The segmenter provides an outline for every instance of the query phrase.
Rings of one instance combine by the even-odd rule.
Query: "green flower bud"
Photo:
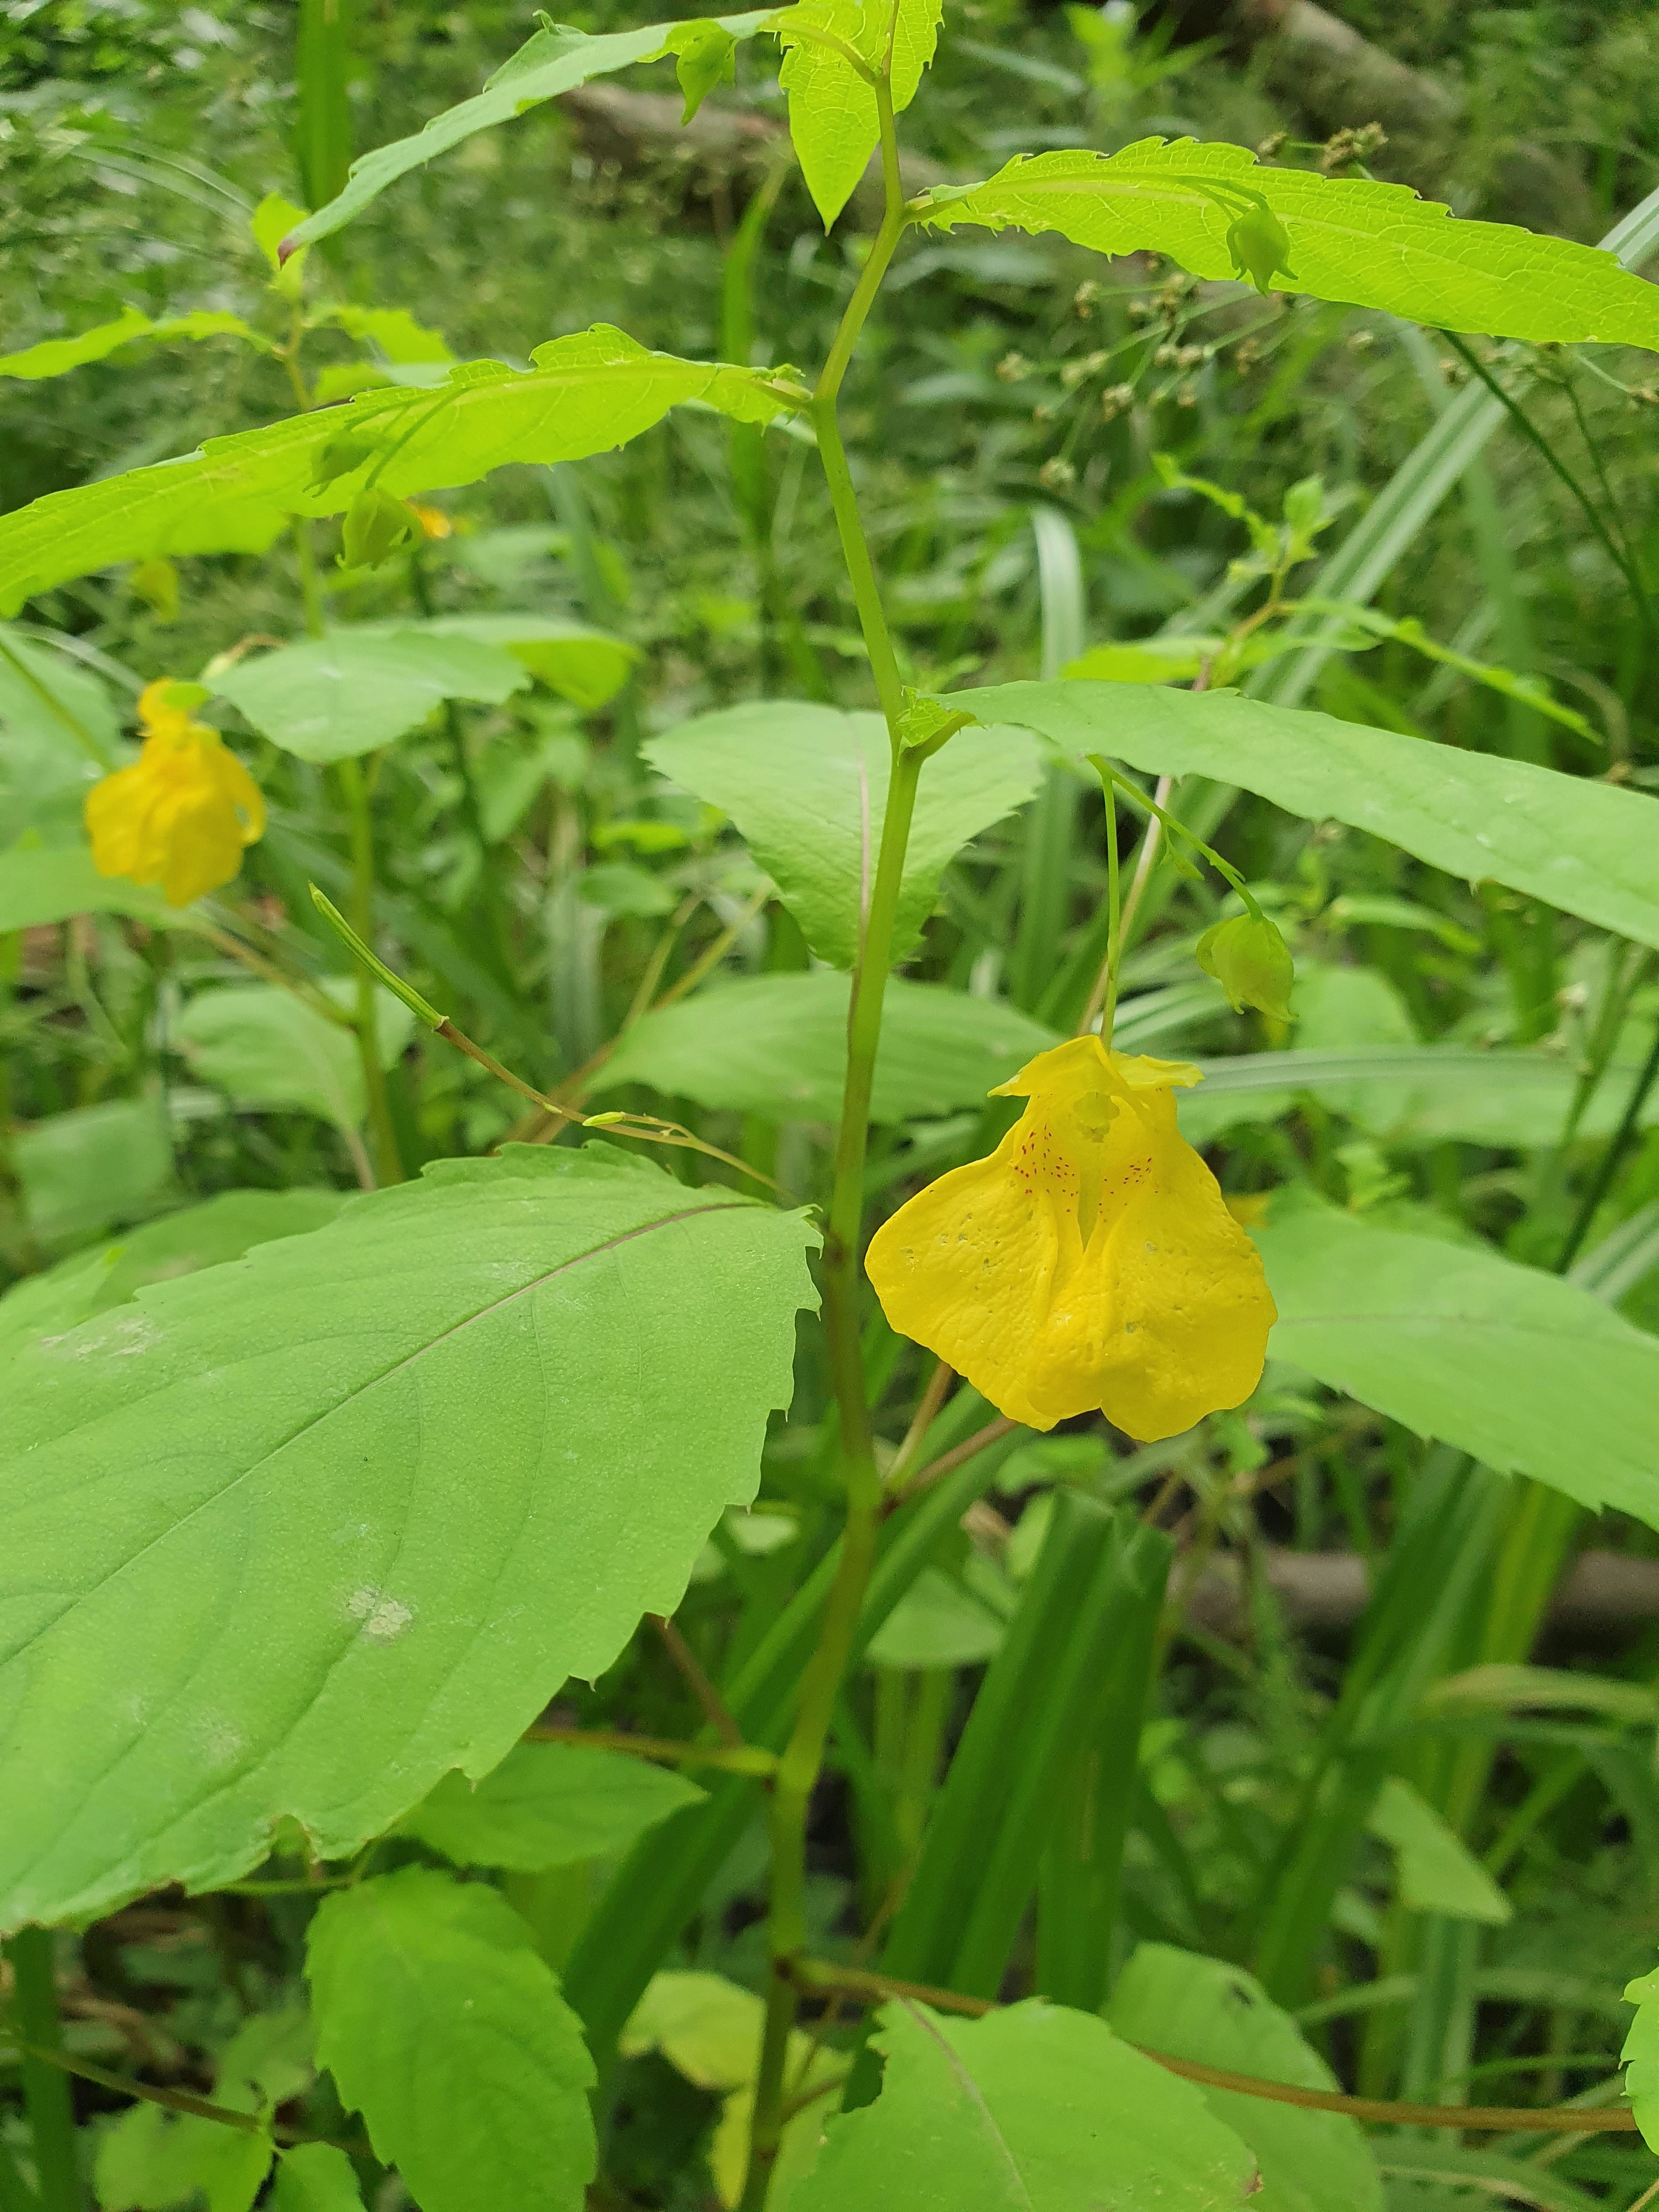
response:
[[[1289,264],[1290,238],[1284,226],[1265,205],[1251,208],[1234,220],[1226,233],[1226,242],[1237,274],[1247,276],[1264,296],[1272,289],[1276,272],[1291,278],[1294,274]]]
[[[374,567],[421,536],[420,522],[404,501],[379,489],[365,489],[356,495],[343,518],[341,563],[346,568]]]
[[[1283,1021],[1290,1018],[1288,994],[1295,976],[1292,959],[1278,927],[1265,917],[1245,913],[1215,924],[1201,936],[1195,951],[1200,968],[1220,982],[1235,1012],[1241,1012],[1248,1005]]]

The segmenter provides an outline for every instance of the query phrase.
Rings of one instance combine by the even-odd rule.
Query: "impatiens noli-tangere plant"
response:
[[[1387,1727],[1343,1708],[1287,1823],[1282,1880],[1242,1907],[1230,1962],[1146,1944],[1122,1977],[1115,1915],[1149,1684],[1162,1659],[1171,1544],[1121,1502],[1150,1463],[1136,1455],[1249,1404],[1268,1362],[1510,1478],[1659,1527],[1659,1349],[1590,1288],[1454,1243],[1255,1193],[1224,1194],[1202,1155],[1206,1102],[1248,1077],[1139,1049],[1158,1034],[1125,963],[1167,871],[1222,870],[1224,907],[1180,978],[1284,1042],[1291,959],[1273,919],[1192,825],[1213,828],[1238,788],[1310,822],[1346,823],[1433,866],[1659,947],[1654,799],[1638,790],[1266,702],[1250,687],[1270,647],[1368,623],[1431,650],[1359,604],[1287,594],[1329,516],[1315,480],[1295,487],[1282,525],[1168,465],[1250,534],[1218,634],[1155,682],[1099,651],[1063,677],[937,695],[896,643],[839,405],[885,283],[919,241],[977,226],[1164,258],[1238,295],[1310,295],[1458,332],[1659,349],[1659,296],[1610,252],[1455,219],[1404,188],[1260,161],[1228,144],[1149,140],[1013,159],[998,175],[908,193],[895,119],[920,92],[940,32],[939,0],[852,0],[592,35],[545,21],[488,88],[358,163],[310,213],[272,198],[258,212],[279,337],[223,313],[173,325],[128,317],[0,363],[40,378],[129,345],[213,335],[278,357],[297,411],[0,519],[0,604],[7,617],[71,579],[136,562],[135,589],[175,596],[186,556],[291,560],[305,635],[243,642],[137,701],[141,750],[86,720],[20,626],[0,631],[4,665],[40,690],[85,760],[84,832],[10,854],[9,928],[91,910],[203,933],[258,979],[180,1035],[202,1081],[319,1099],[347,1137],[362,1194],[220,1220],[182,1263],[107,1296],[104,1274],[62,1270],[0,1308],[0,1923],[26,2078],[27,2143],[0,2144],[0,2206],[66,2212],[82,2200],[55,2044],[51,1930],[83,1926],[150,1891],[269,1897],[303,1921],[310,2021],[228,2047],[214,2084],[147,2091],[100,2136],[96,2186],[107,2206],[340,2212],[376,2164],[423,2212],[575,2212],[598,2193],[619,2065],[653,2052],[716,2102],[714,2186],[740,2212],[1382,2204],[1378,2167],[1333,2080],[1289,2014],[1314,1995],[1313,1960],[1368,1835],[1382,1833]],[[511,465],[576,463],[649,432],[676,408],[714,410],[746,469],[786,442],[821,470],[866,655],[857,713],[821,701],[753,700],[647,736],[641,754],[688,800],[731,819],[769,901],[804,946],[797,969],[702,988],[745,918],[672,988],[647,975],[628,1026],[556,1083],[512,1043],[511,963],[489,948],[471,969],[377,874],[378,782],[400,738],[533,685],[601,709],[628,684],[625,641],[531,613],[446,617],[420,598],[425,550],[450,526],[422,497]],[[883,210],[827,356],[810,369],[653,352],[607,325],[548,338],[526,366],[462,361],[403,312],[328,299],[313,251],[416,167],[592,77],[671,58],[690,118],[744,41],[775,41],[790,135],[827,228],[874,161]],[[1026,805],[1104,791],[1105,896],[1077,1001],[1053,1021],[977,992],[892,978],[916,953],[955,856]],[[939,1786],[868,1824],[859,1927],[826,1930],[809,1879],[809,1823],[828,1760],[863,1791],[854,1671],[932,1607],[975,1663],[990,1659]],[[242,726],[306,765],[348,828],[351,863],[298,919],[335,965],[321,984],[234,903],[245,854],[267,833]],[[994,1620],[941,1571],[1020,1433],[1109,1423],[1115,1468],[1103,1488],[1060,1486],[1024,1580]],[[407,1177],[389,1070],[409,1048],[466,1056],[515,1096],[513,1139]],[[548,1712],[617,1665],[638,1636],[666,1638],[708,1725],[680,1738],[614,1735]],[[703,1971],[688,1932],[747,1838],[764,1834],[764,1956],[753,1989]],[[717,1680],[673,1626],[711,1540],[756,1574],[743,1629]],[[593,1103],[653,1090],[765,1123],[830,1121],[816,1158]],[[730,1534],[757,1497],[793,1498],[817,1532],[783,1582]],[[331,598],[405,562],[416,596],[408,617],[331,623]],[[308,368],[314,332],[371,339],[397,374],[328,381]],[[311,2133],[275,2116],[317,2065],[331,2075],[339,2126]],[[921,1114],[942,1133],[876,1171],[870,1133]],[[1462,657],[1474,677],[1576,722],[1541,687]]]

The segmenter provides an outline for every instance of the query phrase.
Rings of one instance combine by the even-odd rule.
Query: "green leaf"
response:
[[[885,2057],[882,2092],[874,2103],[828,2121],[818,2163],[792,2195],[789,2212],[913,2212],[920,2204],[949,2206],[951,2212],[1083,2212],[1085,2206],[1156,2206],[1158,2212],[1243,2212],[1255,2185],[1255,2160],[1244,2142],[1211,2113],[1200,2092],[1120,2040],[1101,2018],[1030,1999],[973,2022],[951,2018],[906,2000],[884,2007],[872,2039]]]
[[[621,1850],[670,1814],[705,1801],[705,1792],[684,1778],[623,1753],[597,1747],[548,1743],[526,1743],[514,1746],[501,1764],[475,1785],[459,1771],[451,1771],[401,1825],[401,1831],[426,1843],[459,1866],[480,1865],[532,1874]]]
[[[593,711],[609,702],[628,681],[639,656],[638,647],[605,632],[570,620],[528,611],[438,617],[420,624],[397,624],[402,634],[472,640],[508,653],[550,687],[584,711]]]
[[[298,2002],[289,2002],[274,2010],[253,2014],[246,2018],[221,2054],[216,2066],[215,2099],[232,2109],[253,2112],[283,2105],[309,2089],[315,2075],[313,2026],[307,2010]]]
[[[721,2117],[708,2149],[709,2165],[723,2204],[737,2206],[744,2186],[765,2009],[760,1996],[714,1972],[669,1971],[655,1974],[621,2034],[617,2049],[624,2057],[657,2050],[682,2075],[700,2088],[725,2094]],[[817,2097],[786,2122],[768,2202],[785,2205],[798,2179],[814,2161],[825,2100]],[[797,2028],[789,2033],[786,2064],[792,2095],[798,2097],[841,2076],[845,2063],[839,2053],[820,2048],[808,2033]]]
[[[52,379],[83,364],[105,358],[117,349],[143,338],[155,341],[174,338],[198,340],[221,335],[233,335],[266,351],[270,344],[237,313],[204,309],[156,320],[130,307],[114,321],[90,329],[72,338],[45,341],[23,350],[0,356],[0,376],[32,380]]]
[[[714,1972],[667,1972],[656,1975],[623,2031],[617,2050],[627,2057],[658,2050],[687,2080],[707,2090],[727,2091],[744,2085],[755,2073],[763,2026],[764,2003],[755,1993]]]
[[[268,2212],[362,2212],[362,2200],[352,2165],[345,2153],[331,2144],[313,2142],[280,2152],[268,2201]]]
[[[400,367],[452,363],[456,357],[441,332],[422,324],[404,308],[367,308],[345,302],[331,306],[316,318],[319,323],[342,328],[358,342],[374,345],[388,362]]]
[[[1429,2207],[1468,2208],[1485,2201],[1538,2208],[1536,2212],[1601,2212],[1607,2199],[1575,2185],[1531,2155],[1511,2156],[1447,2142],[1445,2130],[1419,2145],[1395,2130],[1379,2144],[1378,2166],[1383,2175],[1411,2183],[1450,2185],[1457,2194],[1431,2198],[1420,2191],[1402,2201],[1429,2211]]]
[[[438,1164],[420,1181],[356,1199],[331,1226],[145,1292],[9,1364],[0,1459],[0,1613],[9,1634],[0,1672],[0,1927],[58,1921],[170,1881],[210,1887],[257,1864],[280,1817],[293,1815],[323,1857],[347,1856],[409,1811],[451,1767],[486,1774],[572,1673],[591,1680],[611,1663],[644,1610],[673,1613],[703,1540],[726,1506],[753,1498],[767,1413],[790,1398],[797,1306],[811,1304],[806,1223],[713,1186],[691,1191],[645,1161],[594,1146]]]
[[[1541,678],[1470,657],[1432,638],[1416,617],[1394,618],[1360,604],[1312,597],[1299,602],[1303,611],[1335,615],[1378,641],[1388,640],[1401,642],[1437,664],[1451,667],[1480,684],[1522,703],[1594,742],[1601,740],[1586,716],[1559,702]]]
[[[530,680],[519,661],[498,647],[471,637],[425,635],[410,627],[383,634],[343,631],[250,658],[210,679],[217,694],[236,707],[259,732],[301,759],[327,763],[370,751],[416,728],[447,698],[500,703]]]
[[[238,1190],[228,1192],[130,1231],[92,1256],[82,1249],[57,1266],[27,1278],[0,1296],[0,1352],[14,1347],[27,1336],[70,1329],[94,1315],[126,1304],[142,1287],[237,1258],[255,1244],[325,1226],[348,1201],[347,1193],[297,1188],[287,1191]]]
[[[720,82],[733,82],[735,40],[716,21],[696,21],[676,25],[666,44],[676,57],[676,76],[684,98],[682,126],[691,122],[707,95]]]
[[[840,213],[866,170],[880,136],[875,90],[841,54],[811,38],[811,32],[830,34],[878,69],[884,64],[890,26],[892,34],[890,87],[895,113],[909,105],[934,52],[944,0],[802,0],[768,20],[787,49],[780,81],[787,95],[790,134],[805,181],[827,230]]]
[[[870,1641],[865,1655],[868,1665],[900,1669],[950,1668],[984,1663],[1001,1648],[1006,1625],[981,1601],[938,1568],[926,1567]]]
[[[131,915],[152,927],[190,927],[189,911],[169,906],[159,892],[122,878],[100,876],[94,863],[90,847],[83,843],[16,848],[0,854],[0,933],[59,922],[78,914],[103,912]]]
[[[491,78],[482,93],[435,116],[418,133],[375,149],[352,164],[348,183],[339,196],[294,228],[285,243],[289,250],[309,244],[342,228],[398,178],[483,130],[508,120],[597,76],[658,59],[670,52],[679,24],[660,24],[593,37],[567,26],[551,24],[536,33]],[[751,37],[769,24],[770,11],[709,19],[734,39]]]
[[[1254,1977],[1230,1963],[1154,1942],[1139,1944],[1119,1978],[1105,2011],[1114,2030],[1127,2039],[1157,2052],[1296,2087],[1329,2091],[1341,2086],[1287,2014],[1271,2002]],[[1252,2212],[1382,2212],[1383,2192],[1370,2147],[1358,2124],[1345,2116],[1305,2110],[1232,2093],[1204,2088],[1206,2105],[1249,2145],[1261,2163],[1261,2190],[1250,2199]]]
[[[1431,1709],[1458,1708],[1505,1711],[1528,1711],[1590,1712],[1620,1725],[1651,1727],[1659,1718],[1659,1691],[1646,1684],[1579,1672],[1509,1662],[1487,1662],[1436,1682],[1425,1701]]]
[[[1659,348],[1659,300],[1609,252],[1511,227],[1458,218],[1403,185],[1322,178],[1312,172],[1264,167],[1244,148],[1221,143],[1147,138],[1110,155],[1076,149],[1016,158],[983,185],[937,188],[926,221],[945,230],[963,222],[1059,234],[1108,254],[1159,252],[1200,278],[1224,278],[1239,273],[1231,232],[1237,217],[1259,198],[1282,228],[1294,279],[1279,260],[1276,287],[1447,328],[1547,343],[1619,343]]]
[[[279,288],[297,297],[299,289],[295,281],[303,266],[304,254],[284,264],[280,251],[283,238],[308,211],[274,191],[266,194],[255,208],[249,224],[250,234]]]
[[[1407,1910],[1492,1925],[1504,1925],[1513,1916],[1512,1904],[1442,1815],[1401,1778],[1387,1778],[1367,1822],[1369,1832],[1389,1846],[1396,1858],[1400,1899]]]
[[[1651,1413],[1659,1399],[1659,1340],[1626,1323],[1588,1291],[1480,1249],[1367,1226],[1350,1216],[1313,1206],[1273,1220],[1255,1235],[1279,1316],[1270,1340],[1270,1353],[1424,1435],[1453,1445],[1500,1472],[1528,1474],[1595,1510],[1609,1504],[1659,1528],[1659,1449]]]
[[[635,1082],[713,1109],[753,1113],[769,1119],[834,1121],[839,1114],[845,1073],[848,979],[822,969],[810,974],[766,975],[723,984],[641,1018],[627,1033],[592,1085],[596,1094]],[[870,1112],[878,1124],[981,1103],[989,1090],[1057,1041],[1054,1034],[1005,1003],[895,979],[889,984]]]
[[[506,462],[559,462],[621,445],[653,426],[674,405],[695,400],[745,422],[764,422],[786,407],[765,370],[685,362],[649,351],[614,327],[603,325],[538,346],[526,373],[489,361],[458,364],[440,390],[379,389],[361,394],[345,409],[328,408],[205,443],[196,453],[52,494],[0,520],[0,612],[12,611],[28,597],[81,574],[153,555],[264,550],[293,516],[343,513],[374,468],[380,488],[399,497],[472,482]],[[361,451],[336,473],[319,464],[345,439]]]
[[[799,702],[757,702],[700,717],[643,744],[641,751],[662,774],[732,817],[821,959],[850,968],[857,952],[860,916],[881,840],[890,748],[882,717]],[[1042,778],[1035,746],[1019,731],[965,727],[922,769],[896,921],[894,956],[901,960],[912,949],[933,907],[945,866],[969,839],[1031,798]],[[978,711],[967,694],[950,703]]]
[[[258,1109],[294,1109],[314,1114],[347,1132],[358,1130],[368,1110],[359,1048],[351,1028],[331,1021],[279,985],[252,984],[220,987],[197,994],[176,1020],[171,1035],[196,1075],[226,1091],[238,1105]],[[375,1035],[382,1066],[392,1067],[407,1048],[415,1026],[412,1012],[392,994],[377,985]],[[345,1011],[356,1004],[356,984],[349,979],[329,979],[321,988]]]
[[[1391,1143],[1425,1146],[1451,1140],[1528,1151],[1559,1144],[1577,1084],[1577,1070],[1564,1060],[1535,1049],[1471,1050],[1459,1046],[1413,1046],[1329,1051],[1283,1051],[1199,1061],[1206,1081],[1177,1101],[1179,1124],[1190,1142],[1200,1149],[1237,1124],[1276,1121],[1308,1093],[1389,1137]],[[1578,1133],[1587,1139],[1609,1135],[1621,1116],[1638,1069],[1626,1062],[1613,1064],[1583,1116]],[[1641,1117],[1644,1127],[1659,1125],[1659,1100],[1649,1099]]]
[[[477,2212],[479,2206],[534,2205],[552,2212],[580,2212],[596,2160],[587,2094],[595,2076],[580,2027],[519,1915],[493,1890],[412,1866],[325,1898],[312,1923],[307,1950],[320,2063],[331,2073],[345,2106],[362,2111],[377,2158],[396,2167],[425,2212]]]
[[[1626,1984],[1623,1998],[1638,2008],[1621,2051],[1621,2060],[1626,2069],[1626,2090],[1644,2139],[1650,2149],[1659,2150],[1659,1969]]]
[[[101,2212],[164,2212],[205,2199],[207,2212],[250,2212],[271,2162],[274,2145],[264,2130],[247,2132],[195,2115],[173,2116],[151,2102],[131,2105],[99,2139],[94,2178]]]
[[[175,1188],[172,1149],[165,1112],[161,1100],[149,1097],[76,1109],[17,1128],[12,1139],[13,1157],[23,1195],[26,1217],[35,1238],[48,1249],[80,1241],[117,1222],[137,1218],[157,1210]]]
[[[119,744],[119,723],[102,681],[76,661],[10,624],[0,627],[0,720],[14,776],[16,766],[14,749],[21,739],[33,740],[64,764],[82,787],[101,772],[100,765],[117,766],[126,757]],[[21,820],[9,827],[0,814],[0,833],[9,839],[30,824]],[[79,834],[80,815],[77,803],[73,816],[75,833]]]
[[[1659,889],[1651,863],[1659,803],[1644,794],[1492,755],[1480,754],[1225,693],[1186,694],[1149,686],[1074,683],[1011,684],[956,696],[985,719],[1025,724],[1079,758],[1100,750],[1150,775],[1199,775],[1248,789],[1303,819],[1340,821],[1377,836],[1470,883],[1491,879],[1642,943],[1659,947]]]

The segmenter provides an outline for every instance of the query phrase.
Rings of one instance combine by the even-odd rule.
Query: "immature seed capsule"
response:
[[[1234,220],[1226,233],[1226,241],[1237,274],[1246,276],[1264,297],[1273,288],[1276,273],[1294,276],[1289,264],[1290,239],[1284,224],[1264,205],[1251,208]]]
[[[406,503],[377,488],[361,490],[353,499],[343,522],[342,562],[347,568],[373,568],[421,536],[421,524]]]
[[[1201,969],[1221,983],[1235,1012],[1249,1005],[1284,1021],[1290,1018],[1288,994],[1294,980],[1294,963],[1279,930],[1266,916],[1244,913],[1214,925],[1200,937],[1194,953]]]

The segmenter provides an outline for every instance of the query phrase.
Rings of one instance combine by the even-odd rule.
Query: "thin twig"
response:
[[[527,1741],[556,1742],[620,1751],[658,1763],[682,1765],[704,1765],[768,1783],[778,1766],[775,1755],[763,1747],[743,1743],[733,1746],[702,1746],[627,1732],[591,1730],[549,1723],[538,1723],[524,1732]]]
[[[649,1617],[672,1662],[691,1690],[705,1716],[728,1747],[740,1747],[744,1741],[741,1729],[694,1653],[677,1623],[671,1618],[652,1613]]]
[[[1135,2044],[1131,2046],[1167,2069],[1204,2086],[1315,2111],[1328,2112],[1378,2123],[1480,2130],[1563,2134],[1638,2130],[1636,2116],[1627,2106],[1595,2109],[1439,2106],[1365,2098],[1302,2087],[1212,2067]],[[923,2003],[935,2009],[979,2018],[1003,2008],[997,2002],[807,1959],[796,1967],[802,1988],[811,1993],[842,1990],[874,2004],[893,1998]]]
[[[899,1487],[911,1460],[916,1455],[939,1411],[954,1377],[954,1370],[942,1360],[937,1360],[913,1419],[885,1477],[890,1487]]]
[[[898,1490],[890,1493],[884,1502],[883,1511],[888,1514],[948,1474],[1020,1425],[1007,1417],[999,1416],[951,1451],[927,1464]]]
[[[180,2113],[216,2121],[246,2134],[266,2134],[284,2145],[327,2142],[349,2152],[367,2150],[368,2146],[343,2142],[279,2124],[269,2124],[252,2114],[232,2109],[185,2092],[163,2089],[128,2079],[80,2057],[43,2046],[17,2042],[12,2046],[21,2053],[120,2094],[161,2106]]]

